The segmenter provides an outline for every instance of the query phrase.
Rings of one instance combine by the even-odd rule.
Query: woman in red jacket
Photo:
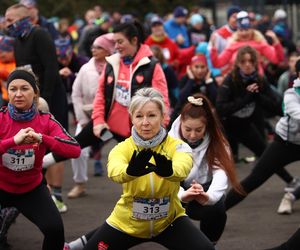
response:
[[[1,130],[0,133],[0,201],[1,207],[16,207],[21,213],[38,227],[44,235],[43,250],[62,250],[64,243],[64,233],[63,222],[55,204],[48,189],[42,173],[42,163],[43,157],[47,149],[67,157],[77,158],[80,154],[80,148],[78,144],[53,117],[50,113],[45,113],[39,112],[37,108],[39,92],[38,86],[35,77],[31,72],[21,69],[17,69],[10,74],[7,81],[9,102],[8,107],[3,107],[0,111]]]
[[[272,45],[269,45],[267,41],[259,31],[254,29],[251,25],[249,16],[247,12],[242,11],[237,14],[237,24],[238,30],[233,34],[228,43],[226,47],[221,54],[218,55],[217,49],[215,43],[216,38],[213,35],[211,38],[211,43],[212,47],[210,53],[211,59],[213,66],[218,68],[222,67],[226,65],[230,65],[229,69],[232,70],[236,57],[237,53],[240,48],[245,46],[249,46],[253,48],[257,51],[259,61],[258,65],[260,74],[263,74],[263,57],[272,63],[277,64],[284,59],[284,53],[283,48],[280,42],[275,33],[270,30],[265,34],[272,38]],[[227,72],[221,72],[224,74],[228,74],[228,70]]]

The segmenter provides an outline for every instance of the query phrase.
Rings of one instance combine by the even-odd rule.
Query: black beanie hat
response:
[[[9,85],[13,80],[18,79],[22,79],[28,82],[33,88],[36,93],[38,91],[37,84],[35,77],[33,74],[25,70],[19,69],[17,69],[10,73],[7,80],[7,87],[8,89]]]
[[[235,5],[230,6],[227,10],[227,19],[228,21],[230,17],[235,13],[237,13],[241,11],[240,7]]]

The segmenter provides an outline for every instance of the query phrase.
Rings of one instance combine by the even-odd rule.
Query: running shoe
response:
[[[67,212],[67,206],[62,202],[64,201],[60,201],[53,195],[52,194],[52,198],[57,208],[60,213],[64,213]]]

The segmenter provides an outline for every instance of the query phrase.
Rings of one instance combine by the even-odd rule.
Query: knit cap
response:
[[[192,57],[190,65],[193,65],[197,63],[201,63],[207,66],[207,60],[205,55],[203,54],[198,54]]]
[[[151,24],[151,26],[153,26],[157,24],[161,24],[162,26],[163,22],[162,18],[160,18],[160,17],[156,15],[152,17],[150,22]]]
[[[102,35],[96,38],[93,43],[93,46],[97,46],[102,48],[107,51],[111,54],[113,54],[115,50],[115,43],[113,39],[113,33],[109,33]]]
[[[273,18],[276,20],[281,20],[286,18],[287,16],[286,11],[282,9],[277,9],[274,14]]]
[[[249,14],[248,16],[248,12],[244,11],[240,11],[237,15],[237,25],[238,29],[247,29],[251,28],[251,24]]]
[[[193,14],[190,19],[190,22],[192,26],[193,26],[199,23],[203,23],[203,21],[204,21],[202,16],[199,14]]]
[[[237,13],[241,11],[240,7],[235,5],[230,6],[227,10],[227,20],[235,13]]]
[[[28,8],[31,8],[36,6],[36,1],[34,0],[20,0],[19,3],[24,5]]]
[[[180,17],[186,17],[188,14],[188,10],[181,6],[177,6],[174,10],[173,14],[175,18]]]

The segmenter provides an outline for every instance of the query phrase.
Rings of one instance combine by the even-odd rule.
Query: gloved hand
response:
[[[172,165],[172,161],[167,159],[165,156],[155,152],[153,152],[153,155],[156,163],[156,167],[154,171],[156,174],[162,177],[168,177],[172,175],[173,173]]]
[[[150,158],[152,157],[153,153],[150,149],[144,149],[137,154],[137,151],[135,150],[132,156],[126,171],[127,174],[133,176],[137,176],[137,177],[145,175],[153,171],[154,171],[154,169],[153,165],[149,163]]]

